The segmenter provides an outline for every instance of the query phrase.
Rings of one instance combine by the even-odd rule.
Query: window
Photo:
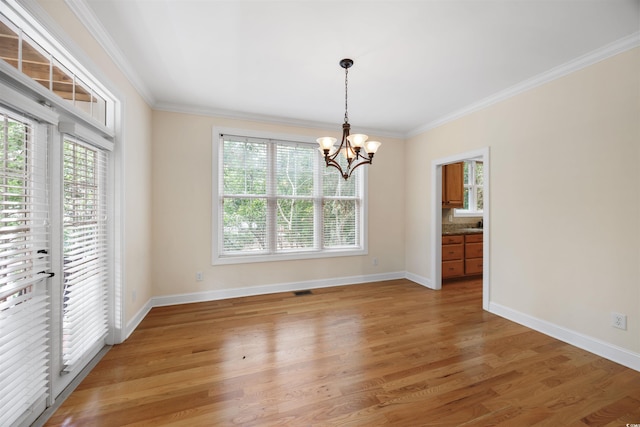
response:
[[[81,71],[75,62],[67,59],[68,55],[59,48],[53,46],[50,38],[44,37],[34,24],[30,24],[17,13],[8,8],[0,14],[0,59],[27,76],[71,105],[88,117],[105,126],[112,126],[113,118],[109,116],[114,102],[100,86],[96,81]]]
[[[235,130],[232,132],[214,132],[214,153],[218,153],[216,190],[214,212],[214,263],[232,263],[361,254],[366,253],[364,234],[364,172],[359,170],[348,180],[344,180],[335,168],[327,168],[315,142],[279,135],[275,139],[253,136],[254,132]]]
[[[464,186],[463,209],[455,209],[455,216],[480,216],[483,212],[483,162],[475,160],[464,160],[463,178]]]

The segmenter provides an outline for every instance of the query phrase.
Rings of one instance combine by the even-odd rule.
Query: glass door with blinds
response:
[[[0,106],[0,426],[30,425],[104,346],[109,329],[109,304],[110,262],[108,212],[109,197],[108,178],[109,152],[66,134],[60,134],[54,126],[29,119]]]
[[[67,135],[62,135],[62,219],[61,223],[62,269],[60,301],[60,336],[59,375],[54,388],[59,392],[75,375],[65,375],[69,373],[77,374],[104,345],[108,330],[108,298],[109,264],[107,212],[107,171],[108,153]]]
[[[0,58],[0,203],[0,426],[29,426],[40,416],[83,371],[107,344],[122,340],[123,311],[121,270],[116,268],[114,259],[121,254],[122,244],[118,239],[122,226],[120,217],[113,214],[116,204],[114,189],[121,187],[120,177],[115,172],[119,158],[114,152],[114,140],[119,102],[47,29],[18,2],[2,0],[0,15],[0,45],[7,54]]]
[[[48,324],[50,299],[48,290],[50,238],[47,157],[47,126],[20,116],[8,110],[0,109],[0,375],[0,425],[7,426],[32,421],[44,409],[49,391],[48,374],[49,349],[48,338],[50,333]]]

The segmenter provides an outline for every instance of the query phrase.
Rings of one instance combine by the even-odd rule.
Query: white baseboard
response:
[[[434,289],[431,279],[408,272],[406,272],[405,277],[405,278],[423,286],[432,289]]]
[[[249,296],[323,288],[406,278],[420,285],[433,289],[431,279],[407,272],[393,272],[380,274],[315,280],[230,289],[152,297],[136,314],[126,326],[127,339],[153,307],[219,300]],[[489,312],[490,312],[562,341],[600,356],[640,372],[640,354],[618,347],[614,345],[520,312],[494,302],[489,302]]]
[[[136,314],[126,325],[125,336],[122,341],[126,340],[142,321],[152,308],[156,307],[198,302],[202,302],[282,292],[288,292],[313,289],[336,286],[341,286],[366,283],[379,281],[401,279],[406,277],[405,272],[394,272],[362,276],[357,276],[296,282],[231,289],[218,290],[184,294],[178,294],[163,296],[152,297]]]
[[[640,371],[640,354],[624,349],[603,341],[531,316],[493,302],[488,305],[490,312],[567,343],[637,371]]]
[[[146,302],[144,306],[139,310],[127,324],[126,326],[124,339],[122,341],[126,340],[142,321],[153,307],[152,304],[152,298]]]
[[[388,273],[360,276],[356,276],[315,280],[258,286],[233,289],[216,290],[194,293],[152,297],[152,307],[218,300],[275,293],[296,291],[364,283],[405,278],[405,272],[393,272]]]

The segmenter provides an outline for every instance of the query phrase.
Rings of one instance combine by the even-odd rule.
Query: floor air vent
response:
[[[308,295],[312,295],[312,291],[310,290],[303,290],[301,291],[297,291],[293,292],[295,296],[301,296]]]

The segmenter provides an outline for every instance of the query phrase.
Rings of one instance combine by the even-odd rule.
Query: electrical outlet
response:
[[[137,291],[134,289],[132,292],[132,302],[136,302],[137,296]]]
[[[626,330],[627,328],[627,316],[624,314],[613,312],[611,314],[611,326],[619,329]]]
[[[376,257],[375,256],[372,260],[372,264],[375,266],[378,266],[379,262],[378,258]]]
[[[203,273],[201,272],[196,272],[196,281],[203,281]]]

